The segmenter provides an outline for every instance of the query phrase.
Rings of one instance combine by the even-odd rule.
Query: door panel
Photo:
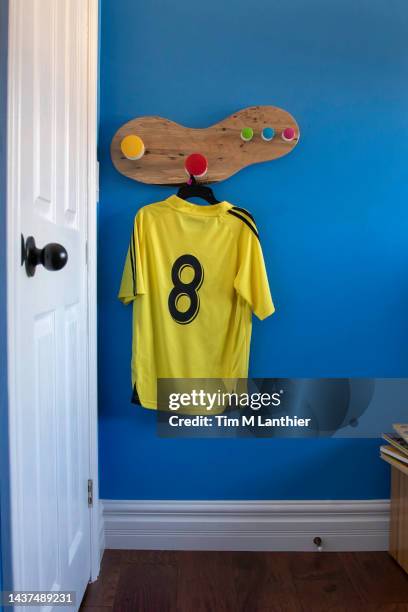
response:
[[[66,406],[66,415],[67,469],[66,473],[67,489],[67,524],[68,564],[72,563],[79,545],[82,539],[84,528],[81,510],[83,503],[83,483],[81,477],[80,463],[77,459],[81,457],[81,415],[79,411],[81,406],[81,379],[80,362],[78,358],[80,342],[80,325],[78,304],[67,307],[65,314],[65,353],[66,375],[66,392],[65,396]]]
[[[34,344],[35,382],[35,403],[33,407],[35,416],[35,435],[32,440],[27,442],[32,460],[36,467],[35,479],[36,483],[36,500],[38,525],[31,525],[37,532],[38,547],[36,553],[40,584],[42,589],[58,588],[60,580],[59,548],[53,543],[58,542],[58,478],[56,456],[57,415],[56,410],[56,378],[55,374],[56,344],[55,313],[49,312],[35,317],[33,340]],[[29,559],[32,555],[30,547],[25,546],[25,554]],[[50,443],[44,443],[44,429]],[[47,369],[42,368],[42,364],[47,364]]]
[[[34,196],[35,209],[49,220],[55,220],[55,192],[53,182],[55,175],[55,111],[56,107],[55,66],[56,55],[54,51],[54,38],[57,33],[55,26],[56,1],[52,0],[35,0],[33,4],[33,61],[32,65],[33,77],[33,130]]]

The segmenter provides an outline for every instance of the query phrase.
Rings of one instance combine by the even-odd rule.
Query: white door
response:
[[[88,191],[88,18],[89,0],[10,0],[9,57],[9,202],[12,206],[9,228],[9,285],[10,439],[11,452],[12,542],[14,590],[75,591],[78,606],[91,575],[90,520],[87,491],[90,474],[90,415],[88,397],[88,288],[87,275]],[[58,271],[45,269],[41,263],[28,272],[19,260],[21,234],[26,248],[34,240],[39,250],[51,243],[62,245],[67,253],[66,265]],[[64,262],[64,250],[54,246],[45,252],[52,255],[47,267],[60,267]],[[28,256],[32,262],[36,257],[32,249]]]

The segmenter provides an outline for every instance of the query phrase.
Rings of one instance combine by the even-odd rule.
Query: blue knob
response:
[[[275,134],[275,130],[271,127],[265,127],[264,129],[263,127],[262,133],[261,135],[263,140],[268,141],[272,140]]]

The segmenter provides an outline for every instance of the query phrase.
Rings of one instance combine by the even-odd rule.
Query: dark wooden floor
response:
[[[88,587],[82,607],[82,612],[296,612],[355,612],[408,612],[408,577],[386,552],[364,553],[284,553],[156,551],[126,551],[106,550],[104,556],[99,580]]]

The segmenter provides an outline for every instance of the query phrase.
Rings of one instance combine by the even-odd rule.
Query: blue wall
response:
[[[108,156],[110,140],[120,125],[134,116],[158,114],[193,127],[208,126],[246,105],[273,104],[291,111],[301,126],[301,143],[293,154],[274,162],[251,167],[215,187],[217,196],[252,210],[258,221],[277,313],[263,323],[255,321],[250,370],[253,376],[359,376],[408,377],[408,186],[406,178],[408,154],[408,38],[408,6],[405,0],[308,0],[237,0],[229,5],[213,0],[198,5],[189,1],[102,1],[100,141],[99,270],[99,331],[101,496],[106,498],[175,499],[381,498],[389,495],[388,471],[378,458],[378,440],[160,440],[155,435],[155,414],[130,405],[131,308],[124,308],[116,299],[132,219],[140,206],[167,196],[175,190],[138,184],[116,173]]]

